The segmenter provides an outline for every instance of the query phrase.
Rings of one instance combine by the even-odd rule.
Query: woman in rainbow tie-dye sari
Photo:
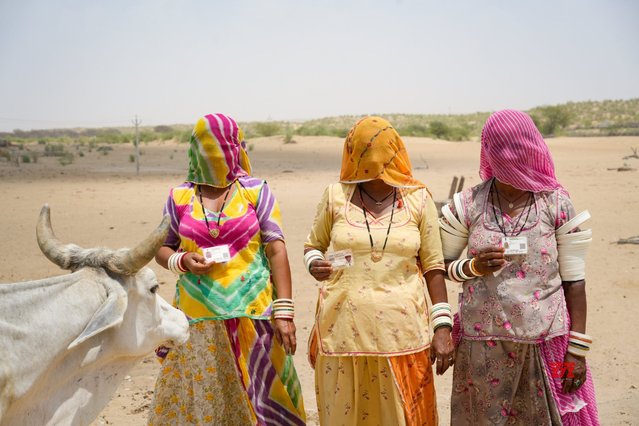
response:
[[[278,205],[266,182],[250,176],[251,167],[243,145],[243,135],[235,120],[221,114],[211,114],[200,119],[194,129],[189,148],[189,170],[186,182],[172,189],[164,213],[171,215],[172,223],[167,240],[156,256],[159,264],[179,274],[174,303],[191,319],[190,341],[168,351],[158,379],[148,424],[154,425],[199,424],[222,425],[304,425],[305,417],[301,388],[291,357],[296,348],[292,308],[291,278]],[[218,255],[229,259],[210,261],[206,248],[215,247]]]

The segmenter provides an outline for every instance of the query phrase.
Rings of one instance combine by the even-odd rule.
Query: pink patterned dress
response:
[[[561,380],[552,376],[553,363],[562,363],[566,352],[570,325],[559,269],[555,229],[575,215],[571,201],[563,190],[534,193],[534,201],[530,210],[524,209],[520,216],[510,218],[491,203],[489,195],[492,179],[462,192],[462,203],[469,233],[468,252],[471,258],[486,246],[500,246],[503,230],[510,234],[515,229],[522,229],[519,235],[527,237],[528,251],[527,255],[507,256],[507,263],[498,276],[488,275],[464,282],[454,331],[458,346],[453,379],[451,425],[503,424],[522,425],[538,424],[577,425],[599,424],[592,379],[588,370],[588,381],[574,394],[562,394]],[[457,215],[453,202],[449,207]]]

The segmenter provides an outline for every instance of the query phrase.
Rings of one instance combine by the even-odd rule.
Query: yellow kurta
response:
[[[372,261],[370,243],[363,212],[360,208],[348,202],[356,188],[355,184],[333,184],[327,188],[319,205],[314,223],[305,246],[323,251],[352,249],[354,265],[338,272],[321,286],[315,329],[320,354],[328,356],[369,355],[393,356],[414,353],[426,349],[430,343],[427,305],[425,295],[425,284],[422,274],[431,270],[444,268],[436,209],[431,197],[426,189],[398,189],[398,198],[400,207],[396,207],[383,260],[377,263]],[[375,247],[382,249],[390,218],[390,213],[377,218],[368,217]]]

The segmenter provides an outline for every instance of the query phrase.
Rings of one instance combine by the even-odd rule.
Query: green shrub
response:
[[[401,136],[405,136],[426,137],[431,136],[429,129],[427,125],[421,124],[412,123],[402,127],[397,127],[398,132]]]
[[[548,137],[555,136],[570,124],[571,114],[566,106],[558,105],[553,106],[548,106],[536,108],[534,112],[531,113],[531,117],[544,137]]]
[[[430,123],[429,129],[431,134],[437,139],[448,139],[451,131],[448,125],[440,121],[434,121]]]
[[[293,139],[294,134],[293,132],[293,128],[288,124],[287,124],[285,133],[283,141],[284,141],[284,144],[288,144],[295,143],[295,141]]]
[[[58,162],[63,166],[66,166],[72,164],[74,160],[74,156],[72,153],[66,152],[63,155],[58,158]]]
[[[135,155],[131,154],[129,156],[129,161],[130,163],[134,163],[135,161]]]
[[[257,135],[267,137],[276,135],[282,133],[281,125],[276,122],[259,122],[255,124],[255,131]]]
[[[163,125],[158,125],[153,128],[153,131],[156,133],[169,133],[173,132],[173,128],[171,126]]]
[[[48,157],[50,156],[55,157],[60,157],[64,155],[65,153],[65,147],[61,144],[52,145],[50,144],[46,144],[45,147],[44,155]]]
[[[31,158],[29,154],[22,154],[22,156],[21,158],[23,163],[29,163],[31,162]]]

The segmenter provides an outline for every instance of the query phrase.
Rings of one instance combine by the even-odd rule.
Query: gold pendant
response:
[[[216,229],[211,229],[210,228],[209,233],[212,238],[217,238],[219,236],[220,232],[218,228],[214,228]]]
[[[371,260],[376,263],[382,260],[383,256],[383,253],[379,253],[377,250],[373,249],[371,252]]]

